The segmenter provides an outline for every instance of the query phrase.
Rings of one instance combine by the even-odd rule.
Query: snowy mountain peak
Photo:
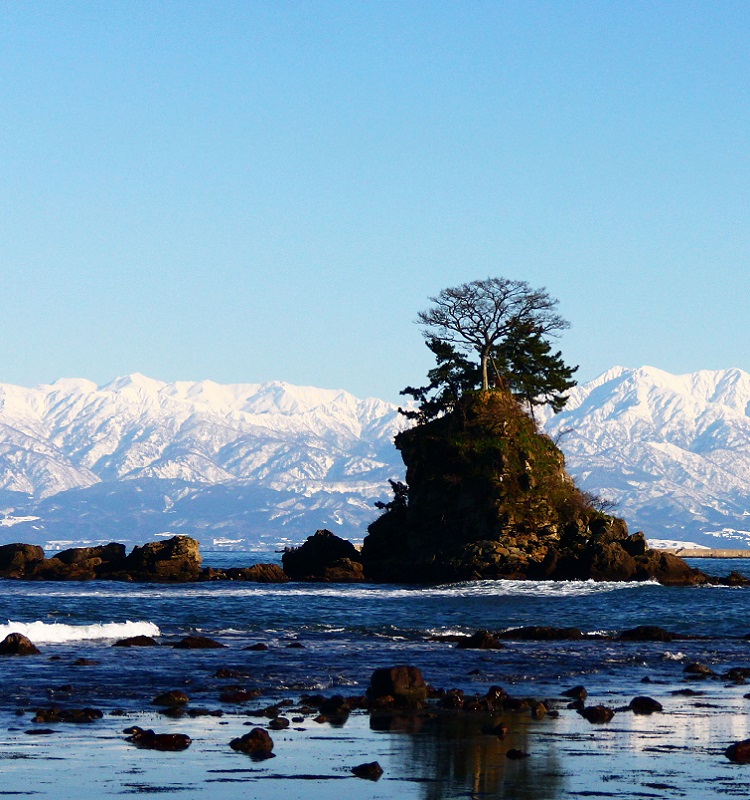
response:
[[[561,444],[569,470],[584,488],[619,502],[618,513],[636,527],[659,539],[690,537],[697,541],[709,531],[750,528],[747,522],[750,505],[750,375],[738,369],[706,370],[676,376],[652,366],[635,369],[613,368],[589,383],[573,388],[568,405],[560,414],[544,418],[545,429]]]

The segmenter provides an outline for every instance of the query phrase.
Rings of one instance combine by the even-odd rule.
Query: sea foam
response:
[[[103,639],[116,639],[140,635],[153,636],[160,636],[160,629],[156,624],[146,621],[131,621],[84,625],[72,625],[60,623],[47,623],[40,621],[36,621],[28,623],[10,621],[6,624],[0,626],[0,639],[14,632],[23,634],[36,644],[50,644]]]

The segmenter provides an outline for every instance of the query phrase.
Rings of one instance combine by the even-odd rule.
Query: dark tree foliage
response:
[[[436,366],[428,372],[429,384],[421,387],[406,387],[400,394],[411,396],[417,402],[417,410],[400,410],[404,415],[419,422],[426,422],[450,411],[466,391],[496,389],[508,390],[533,417],[535,406],[549,404],[555,412],[561,411],[567,400],[567,393],[576,383],[573,376],[579,367],[565,365],[560,351],[554,352],[547,337],[567,326],[566,322],[553,311],[558,302],[542,290],[533,290],[524,282],[490,279],[443,291],[434,301],[437,307],[420,315],[419,321],[442,334],[427,338],[426,344],[435,356]]]
[[[388,510],[392,511],[406,508],[408,504],[408,486],[402,482],[389,479],[389,483],[394,496],[390,502],[375,501],[374,506],[379,509]]]
[[[562,410],[567,401],[567,392],[577,384],[572,375],[578,370],[577,366],[570,367],[565,364],[560,351],[553,352],[551,345],[540,333],[529,326],[519,326],[516,330],[512,331],[502,343],[494,348],[491,354],[495,375],[501,377],[506,386],[517,399],[533,414],[534,406],[549,404],[555,413]]]
[[[532,289],[527,282],[500,278],[488,278],[445,289],[431,299],[434,306],[418,314],[418,322],[424,326],[426,337],[456,344],[462,351],[479,355],[481,374],[481,389],[489,389],[490,359],[492,350],[520,330],[528,328],[541,336],[552,335],[568,327],[568,322],[556,313],[557,300],[549,295],[545,289]]]
[[[436,338],[430,338],[425,343],[435,356],[437,365],[426,374],[430,382],[424,387],[406,387],[399,394],[411,396],[418,404],[418,411],[399,409],[406,417],[422,422],[426,422],[452,409],[463,394],[467,391],[476,389],[481,383],[481,372],[480,367],[461,354],[449,343]]]

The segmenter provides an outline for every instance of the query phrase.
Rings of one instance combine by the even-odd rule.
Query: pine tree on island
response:
[[[378,581],[433,582],[495,578],[643,580],[655,578],[665,583],[702,583],[708,578],[675,556],[650,550],[642,533],[629,535],[624,521],[606,514],[593,497],[579,490],[566,472],[563,455],[548,436],[540,432],[533,417],[534,407],[545,402],[557,411],[564,407],[576,367],[567,366],[548,340],[569,326],[557,312],[558,302],[543,289],[532,289],[527,282],[491,277],[444,290],[432,299],[433,306],[417,315],[428,346],[437,360],[425,386],[402,390],[416,401],[416,407],[403,410],[417,424],[397,435],[395,442],[406,464],[406,483],[392,481],[393,501],[378,504],[384,513],[369,527],[361,554],[367,578]]]

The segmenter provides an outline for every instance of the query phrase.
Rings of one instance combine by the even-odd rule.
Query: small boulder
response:
[[[190,745],[192,740],[188,735],[179,733],[164,733],[158,734],[150,729],[145,730],[137,726],[133,726],[122,731],[130,736],[126,740],[140,748],[157,750],[167,752],[175,752],[187,749]]]
[[[184,705],[189,702],[188,696],[180,690],[173,690],[161,693],[152,700],[152,704],[168,707],[172,707]]]
[[[584,686],[578,685],[562,692],[561,695],[575,700],[584,701],[588,695],[587,691]]]
[[[685,675],[691,678],[703,679],[709,677],[714,677],[716,674],[711,668],[706,665],[699,662],[693,662],[685,666],[684,671]]]
[[[637,696],[630,701],[629,709],[638,715],[649,715],[655,713],[659,713],[663,711],[663,707],[659,702],[648,696]]]
[[[138,636],[128,637],[117,641],[112,645],[115,647],[135,647],[158,646],[158,643],[151,637],[144,635],[136,635]]]
[[[235,750],[252,756],[255,758],[271,758],[274,745],[273,741],[268,733],[264,729],[256,727],[246,734],[241,737],[233,739],[230,743],[230,747]]]
[[[0,655],[19,655],[23,656],[28,655],[39,654],[40,652],[36,646],[24,635],[20,633],[15,632],[7,635],[0,644]]]
[[[427,687],[421,672],[417,667],[401,665],[392,667],[376,669],[371,676],[370,685],[367,691],[367,696],[370,701],[375,701],[379,698],[392,697],[395,705],[402,707],[420,707],[427,698]]]
[[[735,743],[726,748],[724,755],[732,762],[745,764],[746,763],[750,763],[750,739],[746,739]]]
[[[364,763],[352,768],[351,771],[356,777],[368,780],[375,781],[379,780],[383,773],[383,769],[376,760],[372,762]]]
[[[611,708],[603,705],[597,705],[595,706],[591,706],[578,710],[578,713],[582,716],[589,722],[593,724],[602,724],[610,722],[613,719],[615,711]]]

